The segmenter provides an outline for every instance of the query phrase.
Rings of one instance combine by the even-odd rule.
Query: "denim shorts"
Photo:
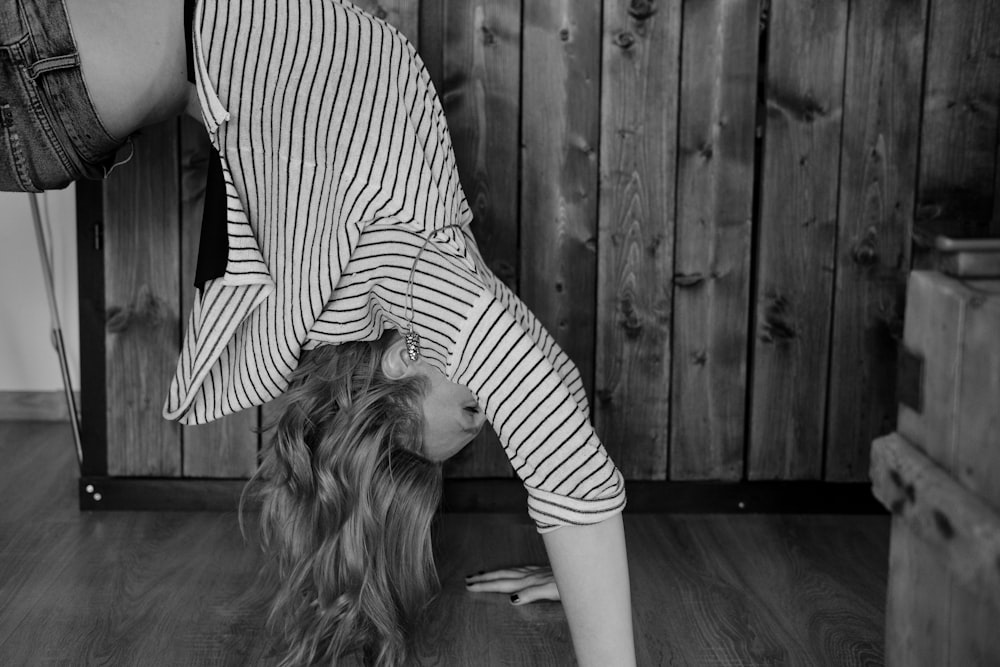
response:
[[[0,151],[0,190],[36,192],[61,188],[80,178],[100,179],[106,177],[115,163],[115,154],[123,142],[108,133],[99,119],[86,89],[81,71],[80,60],[62,0],[1,0],[0,5]]]

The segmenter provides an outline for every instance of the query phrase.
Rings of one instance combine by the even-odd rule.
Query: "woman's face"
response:
[[[457,453],[472,441],[485,424],[486,419],[471,390],[464,386],[450,381],[440,371],[420,359],[415,362],[421,375],[425,376],[428,382],[428,388],[422,405],[425,419],[425,431],[424,436],[425,456],[434,461],[444,461]]]

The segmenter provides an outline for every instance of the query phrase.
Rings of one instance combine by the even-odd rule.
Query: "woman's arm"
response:
[[[618,514],[597,524],[566,526],[542,535],[549,557],[569,624],[577,658],[581,667],[631,666],[636,664],[633,634],[629,579],[622,516]]]

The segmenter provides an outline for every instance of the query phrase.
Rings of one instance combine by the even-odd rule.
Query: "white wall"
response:
[[[50,315],[27,194],[0,192],[0,391],[48,391],[62,389],[62,382],[56,353],[50,342]],[[47,208],[51,233],[50,244],[59,313],[74,387],[79,389],[79,363],[76,243],[75,186],[38,196],[44,221]]]

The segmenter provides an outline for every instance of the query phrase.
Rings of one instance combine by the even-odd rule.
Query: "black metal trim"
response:
[[[76,186],[79,323],[81,412],[81,436],[83,453],[82,474],[86,476],[107,475],[106,359],[105,336],[105,276],[103,238],[104,190],[102,182],[80,180]]]
[[[814,514],[886,514],[885,510],[872,494],[870,483],[831,483],[811,481],[739,482],[683,482],[635,481],[626,483],[629,513],[769,513]],[[246,480],[84,477],[79,482],[80,510],[203,511],[235,511]],[[511,479],[451,479],[445,481],[442,510],[446,512],[525,512],[526,494],[521,482]]]
[[[900,347],[897,366],[897,397],[899,403],[910,408],[919,414],[923,414],[924,404],[923,388],[924,384],[924,359],[919,353],[908,348],[904,345]]]

